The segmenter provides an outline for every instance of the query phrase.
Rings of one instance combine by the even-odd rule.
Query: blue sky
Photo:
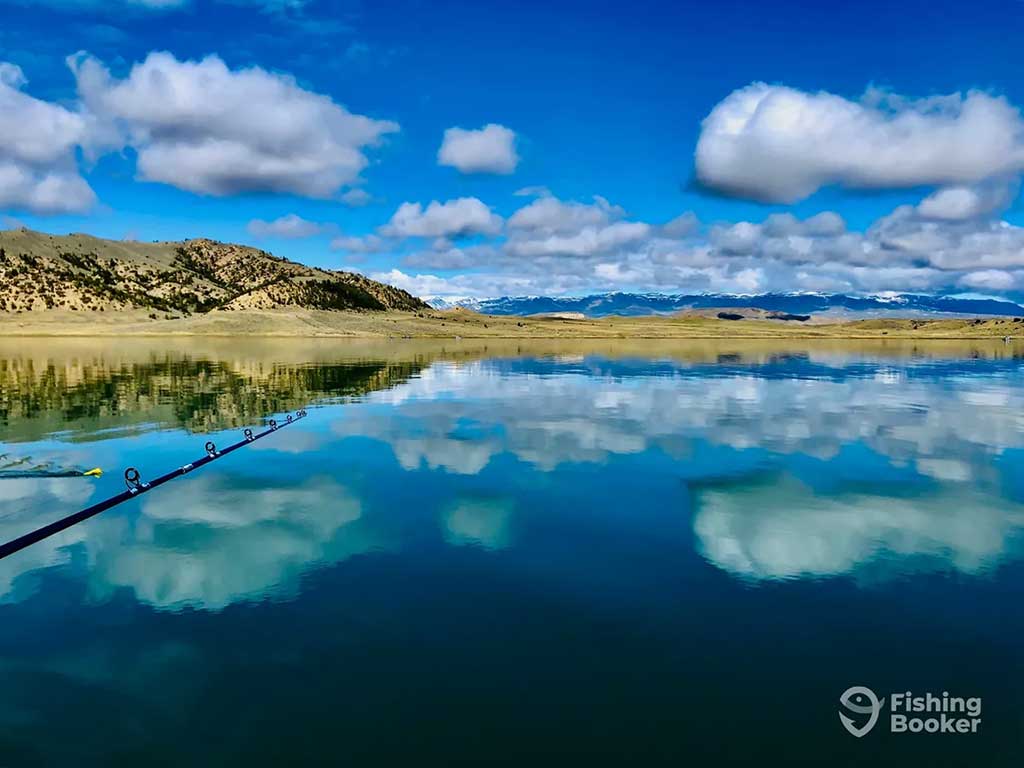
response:
[[[0,106],[0,223],[55,232],[83,231],[111,238],[174,239],[202,236],[256,245],[308,264],[363,271],[423,294],[582,293],[593,290],[736,291],[789,290],[932,291],[1019,295],[1024,286],[1024,222],[1017,194],[1024,163],[1024,83],[1014,34],[1024,21],[1021,2],[708,3],[500,2],[322,2],[318,0],[0,0]],[[732,114],[756,107],[758,112],[737,135]]]

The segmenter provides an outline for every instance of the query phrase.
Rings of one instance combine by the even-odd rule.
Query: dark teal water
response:
[[[260,420],[260,403],[291,403],[267,381],[286,379],[289,397],[311,400],[309,418],[223,460],[0,562],[0,766],[85,765],[1019,765],[1024,754],[1024,362],[1007,349],[903,355],[804,350],[681,359],[579,355],[487,357],[467,362],[339,360],[248,366],[176,353],[70,378],[58,367],[3,379],[6,460],[108,469],[103,479],[0,479],[0,537],[5,540],[120,490],[119,469],[132,464],[149,477],[199,457],[206,438],[224,446]],[[839,722],[839,695],[851,685],[982,697],[982,726],[977,735],[890,734],[881,726],[857,740]],[[24,372],[25,362],[9,359],[4,370]]]

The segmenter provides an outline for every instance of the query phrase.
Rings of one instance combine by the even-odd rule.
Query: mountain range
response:
[[[432,299],[427,302],[436,309],[449,309],[457,306],[492,315],[524,315],[562,313],[577,313],[590,317],[672,314],[687,310],[742,308],[755,308],[772,312],[806,315],[867,316],[897,316],[906,317],[943,315],[976,316],[1024,316],[1024,304],[984,297],[933,296],[916,294],[868,295],[805,293],[769,293],[753,295],[718,294],[645,294],[616,292],[575,297],[551,297],[533,296],[454,300]]]

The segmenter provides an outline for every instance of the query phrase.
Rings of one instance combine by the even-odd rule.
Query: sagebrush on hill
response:
[[[353,273],[308,267],[254,248],[199,239],[176,243],[146,243],[104,240],[85,235],[54,236],[22,229],[0,232],[0,311],[23,312],[56,309],[99,312],[140,309],[185,315],[216,310],[271,309],[282,307],[328,310],[418,310],[428,308],[421,300],[402,290]]]

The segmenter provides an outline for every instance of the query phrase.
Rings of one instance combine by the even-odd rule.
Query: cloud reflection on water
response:
[[[511,538],[511,527],[514,510],[514,504],[509,499],[482,499],[464,498],[458,500],[445,510],[442,519],[445,538],[449,543],[456,545],[474,544],[489,549],[502,549],[509,546]]]
[[[107,514],[0,563],[0,600],[19,600],[32,590],[26,575],[51,566],[71,566],[75,552],[84,552],[83,572],[91,598],[104,601],[123,588],[156,609],[198,608],[218,610],[238,601],[294,596],[308,570],[384,546],[398,548],[421,503],[420,489],[434,488],[428,525],[448,545],[508,550],[520,544],[519,516],[530,510],[517,496],[520,481],[537,471],[556,492],[558,483],[575,483],[570,465],[604,465],[630,489],[667,472],[692,485],[694,531],[699,552],[715,566],[740,577],[757,580],[841,575],[885,559],[894,571],[919,559],[967,573],[980,573],[1015,555],[1024,513],[1001,489],[1016,460],[1008,451],[1024,447],[1024,371],[1014,362],[966,361],[939,368],[910,359],[783,358],[752,366],[733,361],[699,366],[655,361],[620,361],[568,356],[562,358],[437,362],[398,386],[313,412],[316,432],[298,429],[260,447],[276,452],[277,481],[209,472],[143,499],[135,514]],[[0,536],[10,538],[36,526],[39,509],[83,506],[92,487],[79,481],[33,481],[0,483]],[[374,467],[373,485],[416,488],[409,497],[368,500],[366,488],[338,481],[344,472],[369,472],[366,437],[388,446],[396,464]]]
[[[1000,471],[993,461],[1007,450],[1024,447],[1024,377],[1018,368],[933,371],[860,361],[855,375],[846,375],[842,364],[816,377],[763,375],[769,368],[699,376],[678,368],[646,376],[641,368],[594,377],[580,359],[550,361],[529,371],[498,375],[491,363],[437,364],[404,385],[368,396],[369,403],[388,406],[389,419],[372,406],[347,412],[333,426],[337,434],[371,436],[390,444],[402,468],[412,471],[425,467],[466,475],[480,474],[499,455],[510,454],[541,472],[554,472],[572,462],[606,463],[615,457],[657,449],[675,458],[690,456],[705,443],[741,451],[759,449],[771,465],[784,466],[789,458],[812,457],[823,489],[805,486],[783,471],[769,484],[743,477],[695,494],[695,531],[705,556],[722,569],[747,577],[770,578],[835,575],[849,572],[878,557],[923,557],[972,574],[999,563],[1024,524],[1020,506],[999,496]],[[924,483],[914,496],[893,496],[885,481],[841,454],[853,445],[883,459],[904,483],[915,476]],[[712,474],[730,473],[732,468],[719,465]]]
[[[361,502],[331,478],[313,477],[294,487],[268,486],[223,475],[209,474],[190,479],[173,493],[147,497],[129,535],[96,550],[90,584],[97,596],[119,587],[130,587],[140,601],[159,607],[190,605],[216,610],[241,600],[266,597],[268,593],[294,594],[299,576],[310,564],[323,560],[335,561],[371,543],[345,541],[340,529],[361,518]],[[109,525],[104,533],[116,536],[125,531],[113,531]]]
[[[408,383],[367,396],[367,402],[389,406],[388,419],[368,407],[346,410],[332,427],[339,436],[366,435],[389,443],[403,467],[410,470],[425,466],[462,474],[479,474],[494,456],[506,452],[547,472],[566,462],[606,462],[612,455],[633,454],[668,445],[681,436],[739,449],[756,448],[786,454],[798,453],[823,459],[834,458],[845,445],[859,444],[898,463],[917,461],[923,475],[964,480],[989,467],[992,457],[1009,448],[1024,447],[1024,372],[997,372],[990,378],[976,376],[907,377],[905,372],[880,365],[873,375],[844,378],[839,367],[831,378],[764,377],[753,370],[728,375],[687,376],[683,370],[652,376],[642,374],[593,377],[577,371],[544,375],[497,375],[486,361],[462,365],[436,364]]]
[[[47,479],[17,478],[0,480],[0,541],[9,541],[52,521],[56,515],[53,511],[87,505],[95,490],[91,482],[82,478],[53,478]],[[46,567],[70,562],[70,555],[66,547],[85,538],[85,530],[76,526],[58,535],[42,541],[11,557],[0,560],[0,601],[15,599],[24,593],[17,588],[16,581],[21,575]]]
[[[742,481],[697,493],[694,529],[704,555],[719,567],[741,576],[762,579],[832,576],[849,572],[879,557],[893,558],[918,557],[931,562],[933,567],[947,565],[967,574],[981,572],[997,564],[1024,527],[1024,507],[975,492],[956,490],[905,498],[859,493],[845,493],[829,497],[814,494],[811,489],[785,476],[768,483]]]
[[[314,477],[292,486],[273,486],[261,480],[214,473],[195,476],[173,489],[167,488],[143,498],[138,515],[105,514],[0,562],[0,594],[14,594],[15,579],[36,569],[71,563],[75,545],[84,547],[87,586],[93,600],[106,600],[121,588],[129,588],[138,600],[161,609],[188,607],[218,610],[238,601],[295,595],[301,575],[314,563],[338,561],[376,546],[375,538],[355,525],[363,515],[360,500],[330,477]],[[24,499],[38,505],[47,486],[58,481],[26,481],[34,484]],[[85,499],[80,495],[62,498],[63,507],[80,505]],[[18,534],[30,528],[22,520]],[[0,534],[7,535],[7,529],[0,523]]]

